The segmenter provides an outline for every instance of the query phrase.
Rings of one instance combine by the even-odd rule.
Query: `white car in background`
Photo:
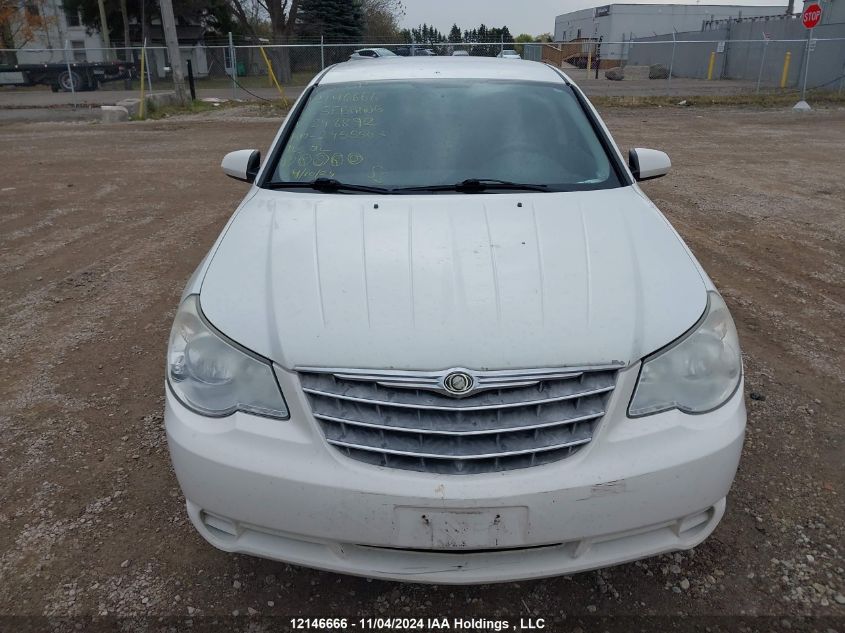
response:
[[[396,57],[397,55],[389,49],[383,48],[365,48],[363,49],[359,49],[355,51],[350,55],[350,59],[372,59],[388,57]]]
[[[167,355],[165,420],[172,461],[195,529],[217,548],[338,572],[417,582],[483,583],[568,574],[695,546],[713,532],[722,517],[741,452],[746,421],[740,351],[734,324],[723,299],[681,238],[637,184],[670,169],[669,157],[657,150],[631,149],[627,163],[584,93],[559,69],[534,62],[440,58],[331,66],[312,81],[283,123],[263,164],[257,150],[239,150],[223,158],[224,173],[253,185],[186,287],[173,326]]]
[[[500,51],[496,58],[509,59],[521,59],[521,56],[514,50],[505,49],[505,50]]]

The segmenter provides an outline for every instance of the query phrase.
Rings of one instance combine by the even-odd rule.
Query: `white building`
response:
[[[782,14],[786,9],[786,2],[780,5],[761,6],[685,4],[612,4],[572,12],[557,16],[554,33],[556,42],[565,42],[582,38],[595,39],[601,38],[602,42],[624,42],[633,38],[666,34],[670,39],[673,31],[699,31],[705,21],[729,18],[761,16]],[[602,44],[601,53],[603,59],[620,59],[624,48],[621,44]]]
[[[21,3],[20,11],[38,11],[46,28],[33,29],[33,38],[25,42],[18,37],[16,43],[17,64],[58,63],[68,61],[94,62],[113,61],[124,58],[123,39],[111,43],[119,49],[111,51],[107,50],[100,32],[83,24],[79,12],[64,9],[62,0],[39,0],[28,4]],[[195,77],[205,77],[210,69],[203,40],[205,28],[202,24],[177,25],[177,35],[184,64],[186,60],[191,60]],[[152,17],[146,35],[148,43],[147,60],[152,78],[165,78],[169,70],[163,32],[159,18]],[[140,60],[139,47],[144,38],[140,25],[133,19],[130,24],[131,41],[136,48],[131,55],[136,62]]]
[[[38,11],[46,25],[44,29],[34,29],[34,38],[27,42],[15,42],[18,47],[17,56],[18,63],[23,64],[59,62],[66,61],[69,56],[72,61],[104,61],[103,40],[99,32],[85,27],[82,23],[78,12],[64,10],[61,0],[45,0],[20,7],[22,11]]]

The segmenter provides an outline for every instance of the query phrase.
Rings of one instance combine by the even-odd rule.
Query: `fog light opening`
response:
[[[214,536],[223,540],[233,540],[238,537],[239,531],[236,523],[228,519],[211,514],[204,511],[201,514],[201,520],[206,527]]]
[[[705,511],[690,515],[676,522],[674,529],[678,537],[684,536],[688,532],[708,523],[712,517],[714,512],[713,508],[710,508]]]

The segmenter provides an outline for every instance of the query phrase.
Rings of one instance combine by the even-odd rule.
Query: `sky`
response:
[[[507,26],[513,35],[524,33],[535,35],[554,31],[555,16],[584,8],[610,4],[611,0],[403,0],[406,11],[402,26],[413,27],[423,23],[433,25],[446,35],[454,22],[464,29],[471,29],[482,23],[495,27]],[[765,5],[787,5],[786,0],[705,0],[700,4],[732,4],[752,6]],[[649,0],[649,3],[678,3],[683,0]],[[633,3],[639,0],[620,0],[620,2]],[[682,2],[689,5],[696,2]]]

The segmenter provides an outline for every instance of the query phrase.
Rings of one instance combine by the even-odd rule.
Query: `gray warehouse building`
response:
[[[556,42],[565,42],[582,39],[600,39],[604,42],[621,42],[636,38],[660,35],[670,36],[674,32],[701,30],[704,23],[708,21],[742,17],[771,16],[785,13],[786,7],[786,3],[764,6],[684,4],[612,4],[576,11],[556,16],[554,38]],[[603,44],[601,50],[603,59],[622,59],[624,47],[620,44]]]

